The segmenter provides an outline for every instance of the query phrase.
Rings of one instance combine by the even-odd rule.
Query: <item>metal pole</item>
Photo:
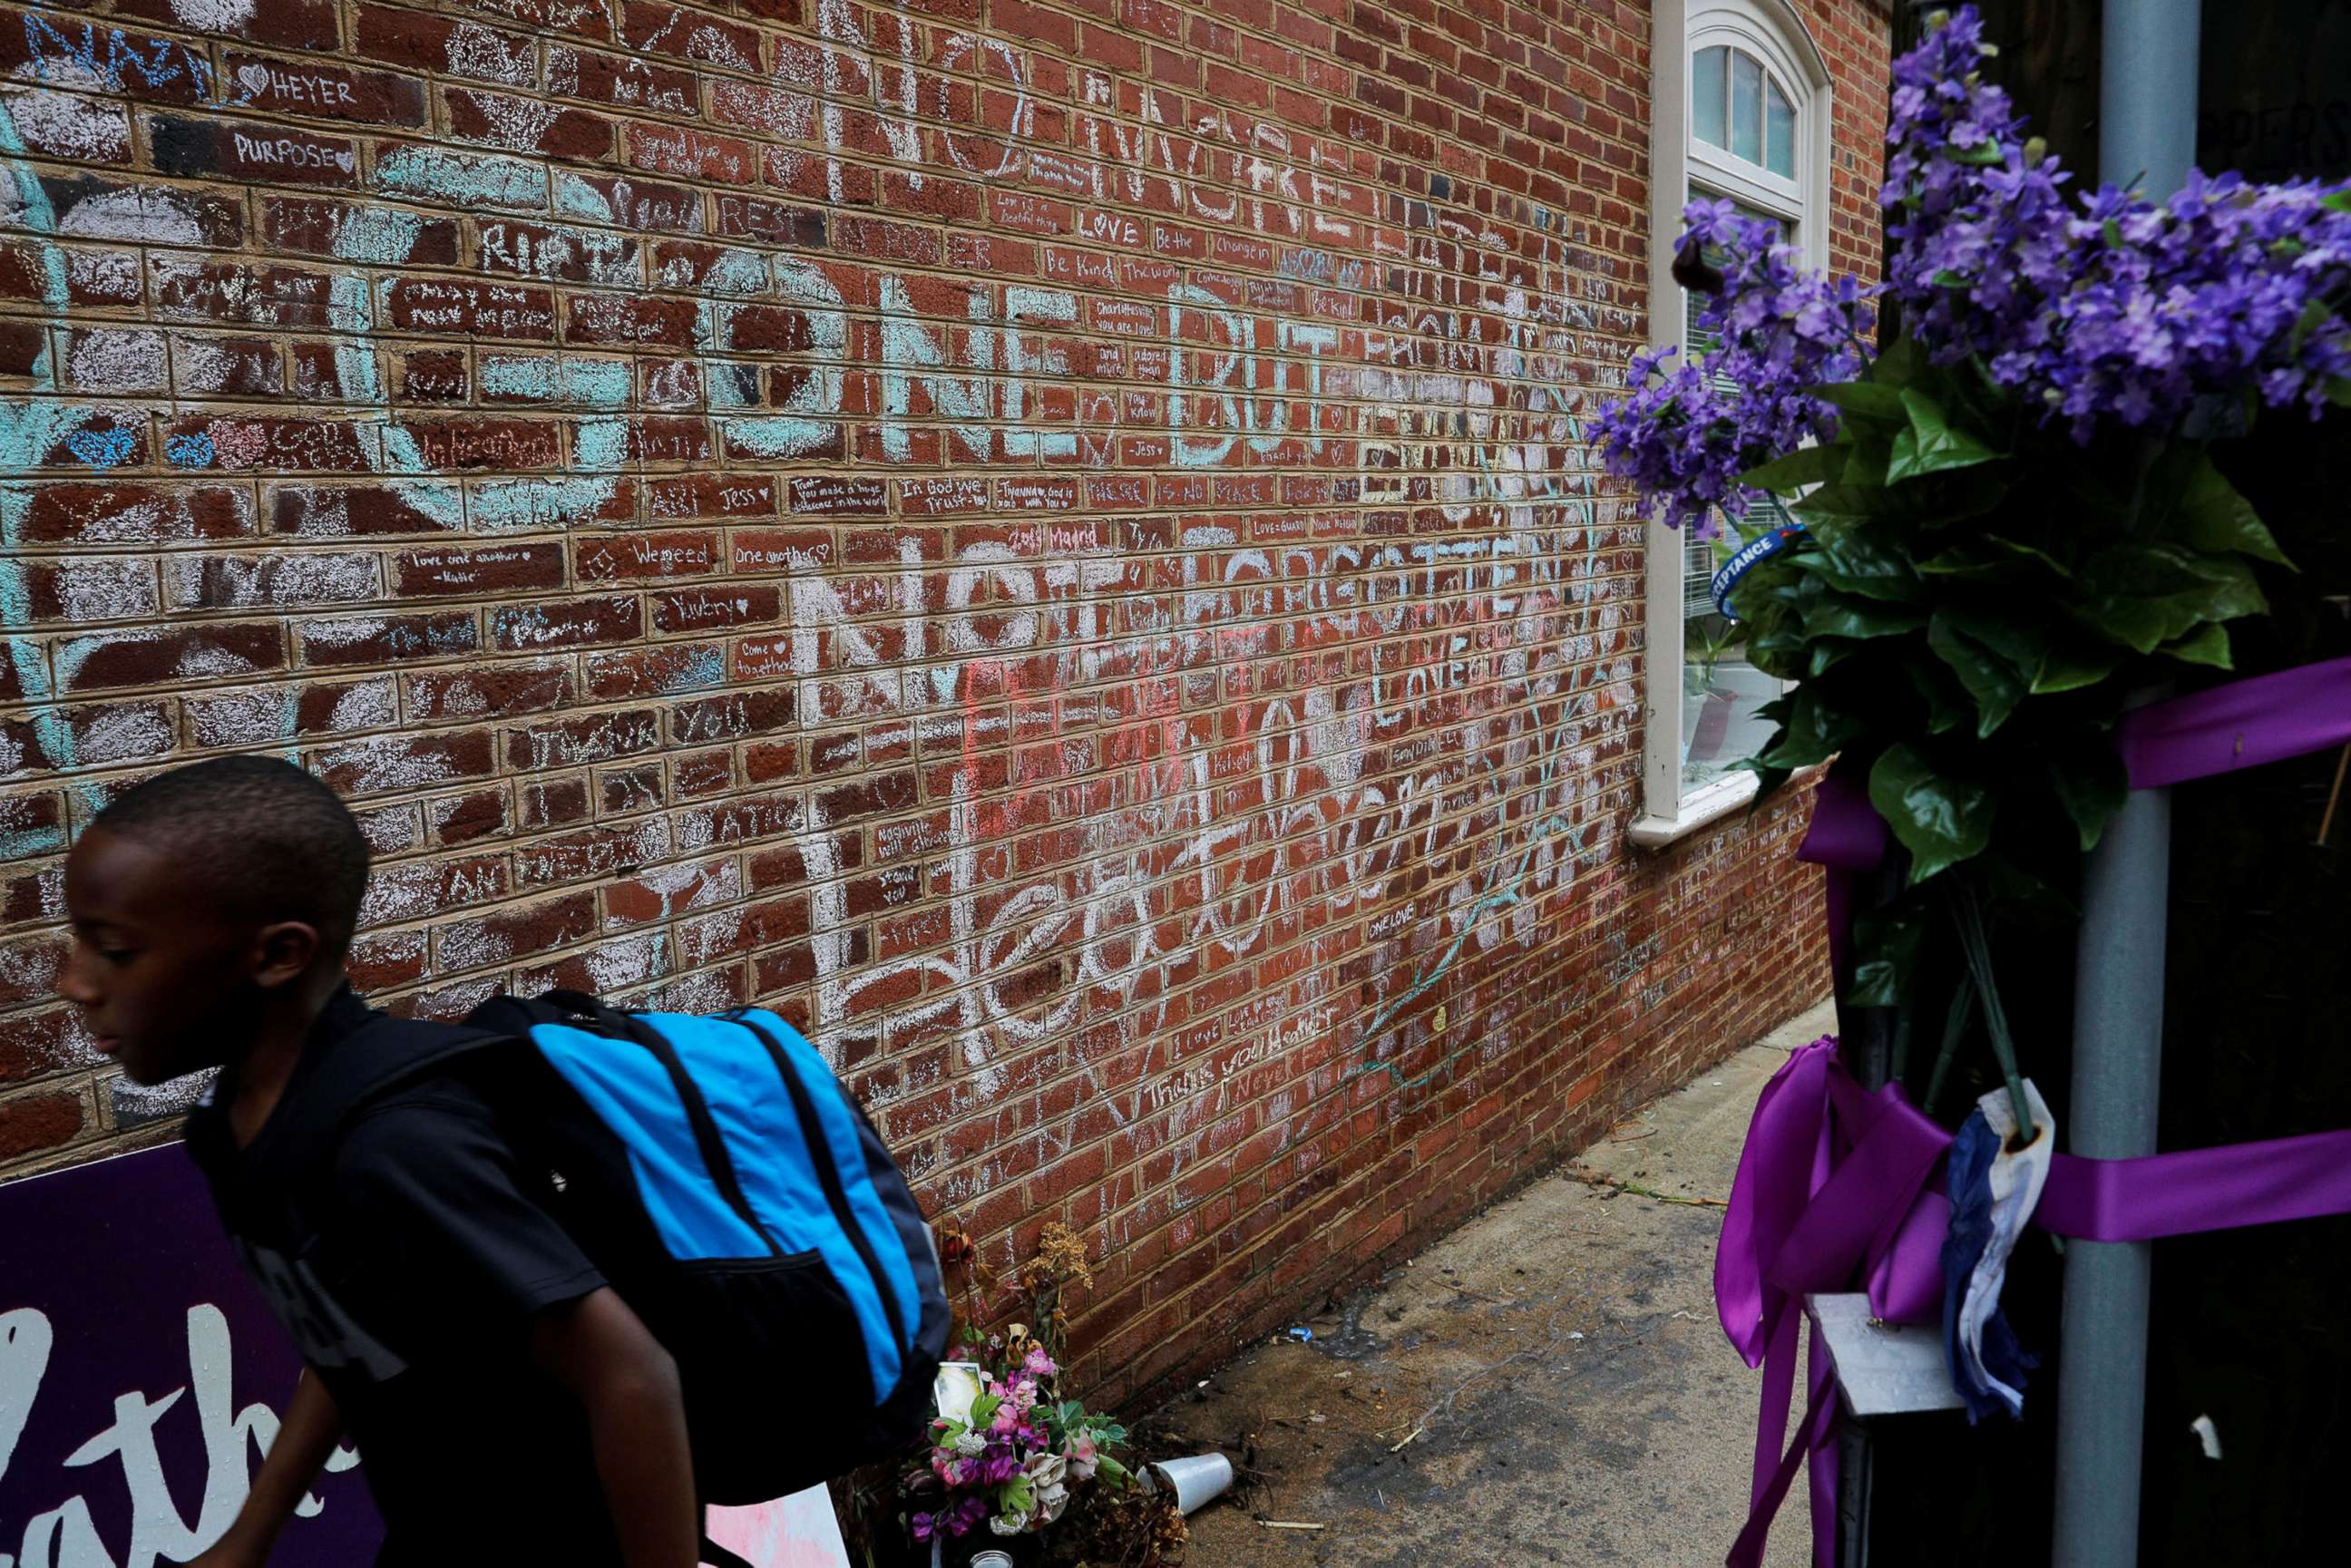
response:
[[[2072,1152],[2093,1158],[2133,1157],[2155,1153],[2158,1119],[2170,824],[2168,790],[2132,791],[2086,865],[2075,989],[2073,1081],[2068,1110]],[[2075,1240],[2065,1255],[2053,1553],[2055,1568],[2125,1568],[2137,1562],[2151,1259],[2147,1243],[2102,1244]],[[2102,26],[2100,175],[2104,183],[2134,183],[2158,198],[2180,187],[2195,156],[2200,0],[2105,0]]]
[[[2133,791],[2088,862],[2077,966],[2074,1067],[2068,1121],[2073,1153],[2097,1158],[2132,1157],[2156,1152],[2170,812],[2168,790]],[[2053,1563],[2059,1568],[2126,1568],[2137,1562],[2151,1257],[2150,1244],[2074,1241],[2066,1246],[2062,1317]]]
[[[2099,181],[2123,186],[2137,183],[2147,194],[2160,199],[2181,187],[2195,158],[2201,0],[2106,0],[2102,16]]]

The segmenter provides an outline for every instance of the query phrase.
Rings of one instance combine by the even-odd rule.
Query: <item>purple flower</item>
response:
[[[1980,16],[1969,6],[1933,25],[1918,47],[1896,62],[1885,199],[1894,251],[1887,291],[1902,303],[1906,329],[1939,364],[1980,357],[1992,376],[2085,444],[2105,423],[2168,434],[2209,399],[2235,399],[2251,386],[2273,408],[2301,402],[2314,418],[2345,365],[2344,327],[2333,306],[2351,282],[2351,215],[2325,206],[2330,189],[2310,182],[2255,187],[2236,174],[2191,172],[2184,187],[2162,204],[2110,185],[2069,204],[2059,162],[2023,140],[2007,96],[1978,75],[1987,55]]]
[[[2272,409],[2302,405],[2314,419],[2351,379],[2351,327],[2339,309],[2351,292],[2351,185],[2251,185],[2235,173],[2194,174],[2162,204],[2113,186],[2069,199],[2064,170],[2022,131],[2008,97],[1980,74],[1989,54],[1980,16],[1970,7],[1931,18],[1922,43],[1895,63],[1884,201],[1893,251],[1884,292],[1900,303],[1904,329],[1938,365],[1974,361],[2038,416],[2084,444],[2112,425],[2167,435],[2254,395]],[[1863,372],[1873,321],[1866,293],[1852,279],[1805,275],[1771,223],[1741,216],[1729,201],[1694,201],[1686,210],[1675,276],[1705,297],[1696,334],[1710,347],[1699,361],[1646,352],[1634,357],[1630,391],[1601,410],[1595,427],[1608,473],[1632,481],[1668,524],[1710,534],[1719,517],[1742,517],[1754,498],[1739,476],[1838,429],[1836,412],[1817,391]]]
[[[1864,290],[1850,277],[1833,280],[1802,272],[1794,248],[1779,243],[1776,225],[1741,216],[1729,201],[1695,201],[1687,209],[1677,273],[1698,289],[1714,288],[1700,311],[1697,331],[1715,347],[1703,361],[1667,365],[1671,352],[1636,354],[1631,370],[1638,383],[1630,395],[1604,408],[1596,426],[1607,471],[1634,481],[1670,524],[1710,535],[1719,514],[1743,517],[1754,496],[1737,481],[1745,470],[1792,450],[1808,439],[1830,439],[1837,430],[1837,413],[1813,389],[1858,375],[1864,364],[1862,340],[1873,324]]]

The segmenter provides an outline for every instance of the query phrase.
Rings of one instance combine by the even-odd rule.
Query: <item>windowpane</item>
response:
[[[1684,796],[1729,776],[1738,762],[1762,750],[1774,727],[1758,710],[1783,694],[1780,683],[1753,665],[1745,653],[1745,627],[1718,614],[1711,595],[1712,574],[1751,537],[1790,519],[1776,501],[1768,497],[1750,509],[1744,532],[1721,518],[1721,533],[1709,541],[1686,532],[1679,538],[1683,631],[1681,730],[1678,737],[1680,789]],[[1685,342],[1695,358],[1715,346],[1697,324],[1704,300],[1694,293],[1686,297]],[[1773,223],[1782,242],[1794,244],[1796,225],[1792,220],[1734,202],[1740,216]],[[1734,398],[1740,389],[1719,378],[1718,388]],[[1693,196],[1716,194],[1694,185]]]
[[[1729,145],[1733,155],[1757,164],[1763,162],[1762,93],[1763,75],[1761,64],[1753,57],[1740,53],[1732,55],[1730,65],[1730,140]]]
[[[1745,655],[1744,624],[1730,622],[1715,612],[1710,591],[1712,573],[1745,541],[1728,525],[1714,541],[1684,537],[1684,642],[1680,781],[1685,794],[1728,776],[1738,762],[1762,750],[1775,727],[1757,711],[1782,695],[1780,683],[1753,665]],[[1750,522],[1761,528],[1781,520],[1776,505],[1766,505],[1750,513]]]
[[[1726,116],[1728,47],[1719,46],[1698,50],[1695,56],[1692,76],[1693,132],[1698,141],[1719,147],[1727,147]]]
[[[1792,179],[1795,178],[1794,131],[1794,111],[1792,106],[1782,92],[1776,81],[1767,82],[1766,103],[1766,167],[1775,173]]]

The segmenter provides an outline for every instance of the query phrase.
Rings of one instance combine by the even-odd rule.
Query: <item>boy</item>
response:
[[[137,785],[99,813],[68,858],[65,890],[75,939],[58,989],[82,1009],[100,1049],[142,1085],[218,1066],[219,1081],[189,1122],[188,1139],[239,1249],[308,1364],[246,1506],[225,1536],[196,1560],[201,1568],[256,1568],[343,1433],[352,1436],[388,1531],[379,1565],[562,1564],[566,1568],[689,1568],[700,1535],[684,1411],[674,1362],[561,1228],[527,1197],[491,1106],[460,1063],[386,1091],[342,1127],[325,1192],[302,1180],[287,1149],[306,1129],[304,1088],[324,1062],[379,1017],[349,988],[343,967],[369,870],[360,828],[332,790],[297,767],[266,758],[235,757],[186,767]]]

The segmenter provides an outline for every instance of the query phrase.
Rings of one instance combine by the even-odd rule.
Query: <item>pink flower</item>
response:
[[[1091,1479],[1096,1472],[1099,1460],[1099,1448],[1091,1433],[1081,1431],[1071,1439],[1065,1449],[1069,1473],[1074,1479],[1081,1481]]]
[[[1039,1377],[1050,1377],[1057,1372],[1056,1364],[1040,1346],[1031,1349],[1023,1364],[1027,1372]]]

